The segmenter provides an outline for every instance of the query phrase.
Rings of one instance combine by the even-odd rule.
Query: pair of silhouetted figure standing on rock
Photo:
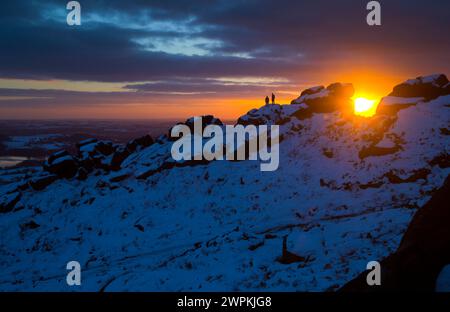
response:
[[[273,104],[275,104],[275,95],[272,93],[271,97],[272,103]],[[265,101],[266,105],[269,104],[269,98],[270,97],[266,96]]]

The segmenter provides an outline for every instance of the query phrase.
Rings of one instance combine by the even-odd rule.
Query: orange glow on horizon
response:
[[[45,99],[40,99],[41,103],[33,107],[25,105],[15,105],[14,99],[6,98],[12,105],[3,105],[0,109],[0,115],[4,119],[114,119],[183,120],[190,117],[210,114],[225,121],[232,121],[254,108],[259,108],[264,105],[264,97],[272,92],[276,95],[276,104],[289,104],[291,100],[297,98],[304,89],[318,85],[327,86],[332,83],[337,82],[352,83],[355,89],[355,94],[352,99],[362,98],[376,102],[367,109],[362,108],[369,103],[361,103],[351,109],[355,114],[361,116],[371,116],[375,113],[377,101],[389,93],[395,85],[414,75],[413,74],[393,72],[381,67],[373,70],[362,67],[350,69],[339,66],[332,70],[323,71],[319,69],[306,81],[302,83],[302,76],[297,77],[299,82],[293,82],[290,86],[281,85],[273,86],[273,91],[269,86],[266,91],[248,92],[223,94],[223,98],[220,94],[177,95],[134,93],[135,97],[125,98],[122,91],[122,96],[101,98],[102,91],[109,90],[104,94],[114,94],[116,84],[88,86],[99,93],[99,98],[93,98],[93,103],[87,101],[77,103],[45,104]],[[52,89],[52,85],[62,89],[75,89],[80,87],[82,91],[87,91],[86,86],[66,81],[56,85],[52,82],[48,82],[38,85],[27,81],[23,86],[14,80],[15,87]],[[0,81],[0,86],[6,81]]]

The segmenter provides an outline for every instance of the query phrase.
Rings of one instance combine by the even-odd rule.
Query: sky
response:
[[[305,88],[339,82],[353,82],[358,96],[376,99],[388,94],[394,85],[413,77],[435,73],[449,74],[450,64],[450,0],[399,0],[381,1],[381,26],[367,26],[367,0],[306,1],[230,0],[160,0],[156,1],[132,0],[81,0],[81,26],[69,26],[66,21],[68,0],[5,0],[0,5],[0,119],[170,119],[211,114],[223,119],[234,119],[251,109],[263,105],[265,96],[275,92],[279,104],[289,103]]]

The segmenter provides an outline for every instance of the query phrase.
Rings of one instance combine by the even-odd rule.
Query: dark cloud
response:
[[[189,82],[169,82],[175,77],[267,76],[288,77],[294,84],[300,74],[310,74],[316,69],[325,69],[332,61],[351,62],[384,62],[398,69],[417,64],[441,68],[443,72],[448,71],[450,44],[447,39],[450,28],[450,2],[441,0],[431,2],[423,0],[382,1],[382,27],[370,28],[365,23],[367,1],[272,1],[258,0],[236,1],[135,1],[127,0],[81,1],[83,18],[88,19],[81,27],[70,28],[65,23],[64,9],[67,1],[8,1],[2,4],[0,27],[0,77],[7,78],[58,79],[119,82],[166,80],[164,84],[141,85],[140,90],[153,91],[157,88],[167,92],[170,86],[184,91],[200,87]],[[193,48],[207,50],[206,55],[187,55],[155,51],[155,37],[164,41],[177,40],[193,44]],[[200,89],[223,88],[210,83]],[[146,39],[149,44],[146,49],[137,42]],[[195,44],[196,38],[201,38],[207,42]],[[147,27],[156,23],[162,23],[158,28]],[[207,40],[221,44],[208,46]],[[228,86],[229,90],[239,89],[239,86]],[[89,21],[94,16],[98,19]]]

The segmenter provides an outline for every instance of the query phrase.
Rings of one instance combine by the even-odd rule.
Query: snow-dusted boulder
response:
[[[429,100],[436,98],[440,96],[450,94],[450,86],[449,81],[444,74],[436,74],[428,76],[420,76],[414,79],[410,79],[394,87],[392,92],[388,96],[403,97],[422,97]]]
[[[17,192],[15,192],[15,193],[3,195],[4,196],[0,197],[0,213],[6,213],[11,211],[15,208],[14,207],[20,199],[21,197],[21,193]]]
[[[202,131],[206,126],[210,125],[214,125],[223,126],[223,125],[222,121],[218,118],[217,118],[212,115],[203,115],[205,116],[201,116],[202,120]],[[196,120],[201,117],[195,116],[197,117],[192,117],[188,118],[185,122],[179,122],[175,125],[173,126],[180,125],[184,125],[188,126],[192,133],[194,133],[194,124]],[[171,127],[168,132],[168,136],[158,138],[161,142],[167,139],[170,141],[174,141],[178,139],[176,138],[172,138],[171,136],[171,132],[173,127]]]
[[[61,151],[53,154],[48,158],[44,165],[44,167],[47,171],[56,175],[62,178],[70,178],[74,177],[77,172],[79,165],[76,159],[72,156],[66,151]]]
[[[246,125],[252,124],[255,125],[280,125],[285,123],[290,120],[291,117],[295,116],[297,117],[309,115],[307,111],[307,106],[304,104],[286,105],[272,104],[268,104],[258,109],[253,109],[248,112],[242,116],[238,118],[237,124]]]
[[[387,96],[382,98],[377,108],[377,114],[392,115],[396,114],[399,110],[407,108],[420,102],[425,99],[422,97],[414,97],[408,98],[393,96]]]
[[[133,140],[129,142],[124,146],[120,146],[115,149],[114,153],[111,158],[110,169],[115,171],[119,170],[123,161],[133,153],[141,150],[150,146],[156,142],[153,139],[150,135],[146,135],[139,138]]]
[[[223,124],[221,120],[217,118],[216,118],[212,115],[204,115],[206,116],[202,116],[202,128],[206,127],[208,125],[217,125],[222,126]],[[192,117],[188,119],[187,119],[184,124],[188,126],[191,130],[192,132],[194,129],[194,123],[196,119],[196,117]]]
[[[255,125],[274,124],[279,124],[283,122],[282,110],[281,105],[277,104],[268,104],[258,109],[253,109],[248,112],[244,115],[240,117],[237,122],[238,124],[247,125],[251,124]]]
[[[318,86],[304,90],[298,98],[293,100],[290,104],[306,104],[311,112],[316,113],[326,113],[338,110],[348,110],[352,108],[351,98],[354,93],[353,85],[349,83],[334,83],[325,88],[322,86]]]
[[[126,148],[130,153],[135,151],[138,149],[146,148],[147,147],[151,146],[154,142],[153,138],[149,135],[145,135],[141,137],[133,140],[127,143]]]
[[[246,125],[250,124],[257,125],[267,124],[268,125],[276,124],[280,125],[285,123],[293,117],[303,119],[311,117],[313,113],[326,113],[338,110],[348,110],[352,108],[351,99],[354,93],[354,89],[352,84],[340,83],[333,83],[326,88],[322,86],[317,86],[304,90],[298,98],[292,101],[290,105],[268,104],[258,109],[252,109],[238,119],[238,124]]]
[[[53,174],[43,173],[45,174],[42,174],[32,178],[29,182],[29,184],[33,190],[38,191],[44,190],[44,189],[59,178],[57,175]]]

